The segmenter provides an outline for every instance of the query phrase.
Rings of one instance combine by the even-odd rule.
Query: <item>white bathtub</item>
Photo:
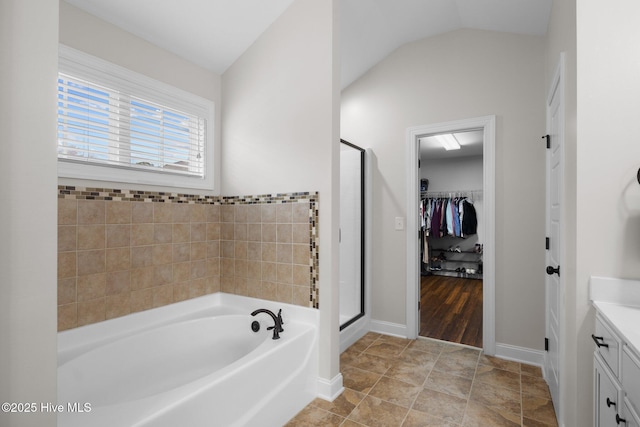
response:
[[[318,310],[219,293],[59,333],[58,346],[58,403],[63,408],[58,415],[59,427],[94,426],[277,426],[285,423],[316,396],[318,375]],[[264,313],[253,317],[249,313],[259,308],[267,308],[275,313],[281,308],[285,327],[279,340],[272,340],[272,318]],[[254,333],[251,329],[252,320],[260,321],[260,331]]]

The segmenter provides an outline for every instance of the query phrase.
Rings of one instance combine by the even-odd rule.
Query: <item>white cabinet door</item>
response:
[[[621,418],[619,426],[630,427],[640,427],[640,421],[637,415],[630,407],[630,404],[626,398],[624,402],[624,407],[622,413],[620,417]]]
[[[595,383],[594,427],[611,427],[618,426],[617,417],[619,408],[621,404],[620,399],[621,392],[615,381],[599,355],[597,353],[594,355]]]
[[[629,346],[625,345],[623,349],[622,358],[622,373],[621,380],[622,386],[629,401],[629,406],[633,407],[636,410],[640,410],[640,360]]]

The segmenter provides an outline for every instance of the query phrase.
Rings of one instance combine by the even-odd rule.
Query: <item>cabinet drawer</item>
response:
[[[619,376],[619,361],[620,341],[616,334],[615,334],[600,316],[596,316],[595,337],[602,337],[596,341],[604,345],[597,347],[597,351],[616,376]]]
[[[622,358],[622,366],[621,381],[624,389],[627,395],[628,400],[636,411],[640,410],[640,359],[633,353],[629,347],[625,345],[623,349]]]

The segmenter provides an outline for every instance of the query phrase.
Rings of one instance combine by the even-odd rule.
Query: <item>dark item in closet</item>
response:
[[[441,237],[442,213],[442,209],[441,200],[437,200],[434,206],[433,215],[431,222],[432,226],[431,236],[435,238]]]
[[[465,235],[477,234],[477,217],[474,205],[465,200],[464,199],[463,204],[464,213],[462,225],[462,233]]]
[[[429,180],[427,179],[421,179],[420,182],[420,190],[421,192],[425,192],[428,191],[429,184]]]

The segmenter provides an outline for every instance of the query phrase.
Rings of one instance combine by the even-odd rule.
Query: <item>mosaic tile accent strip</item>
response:
[[[301,192],[258,195],[234,196],[205,196],[188,194],[146,191],[124,189],[87,188],[83,187],[58,185],[58,198],[72,199],[126,201],[173,203],[194,203],[227,205],[273,203],[295,203],[301,201],[307,201],[311,199],[318,200],[318,192]]]
[[[64,186],[60,185],[58,188],[58,197],[66,199],[89,200],[135,201],[150,202],[189,203],[197,203],[220,204],[221,197],[216,196],[205,196],[163,192],[141,191],[137,190],[125,189],[88,188],[72,186]]]
[[[317,286],[319,266],[319,253],[318,238],[319,234],[318,225],[319,224],[318,219],[319,218],[318,205],[316,202],[312,201],[310,203],[311,233],[310,239],[311,243],[311,258],[310,277],[311,281],[310,296],[313,308],[319,308],[319,294]]]

